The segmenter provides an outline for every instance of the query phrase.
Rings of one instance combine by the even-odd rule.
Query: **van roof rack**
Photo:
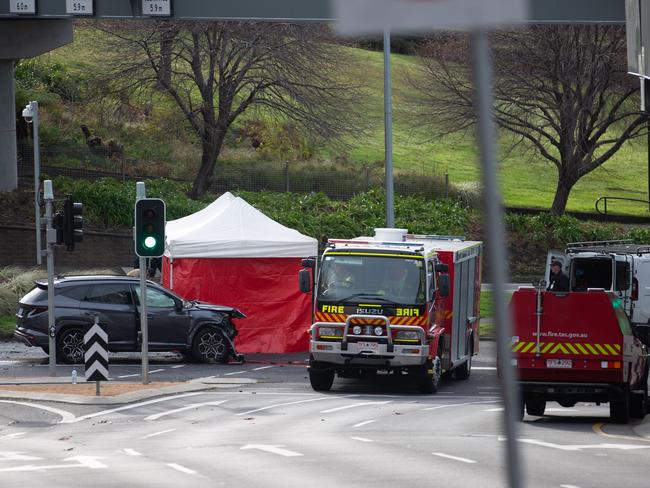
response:
[[[646,245],[634,244],[632,240],[628,239],[624,240],[600,241],[593,241],[570,243],[567,244],[566,252],[596,252],[605,253],[628,254],[635,254],[639,255],[650,253],[650,246]]]

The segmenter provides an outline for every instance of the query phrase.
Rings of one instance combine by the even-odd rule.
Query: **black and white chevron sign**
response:
[[[92,327],[88,330],[84,336],[85,352],[85,377],[86,381],[109,381],[108,340],[108,336],[105,325],[95,322]]]

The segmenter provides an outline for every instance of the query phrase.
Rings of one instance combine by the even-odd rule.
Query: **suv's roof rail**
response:
[[[619,239],[621,240],[598,241],[587,241],[579,242],[567,243],[566,247],[569,248],[592,247],[606,247],[616,245],[624,245],[631,244],[634,242],[630,239]]]
[[[566,250],[567,253],[594,252],[620,254],[635,254],[640,255],[650,253],[650,246],[635,244],[630,239],[625,240],[599,241],[588,242],[568,243]]]

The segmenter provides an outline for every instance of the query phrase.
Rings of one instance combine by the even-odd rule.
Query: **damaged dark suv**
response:
[[[55,295],[56,353],[57,361],[68,363],[81,363],[84,359],[84,332],[93,324],[95,314],[99,316],[99,322],[107,325],[110,352],[133,352],[141,350],[140,316],[140,279],[120,276],[80,276],[58,278],[54,281]],[[203,362],[228,362],[230,358],[243,359],[236,353],[233,341],[238,332],[232,320],[245,318],[244,314],[236,308],[184,300],[166,289],[152,282],[147,282],[148,347],[150,352],[177,351],[190,354],[196,359]],[[35,287],[19,301],[16,330],[14,336],[31,346],[40,347],[49,354],[47,287],[47,282],[37,281]]]

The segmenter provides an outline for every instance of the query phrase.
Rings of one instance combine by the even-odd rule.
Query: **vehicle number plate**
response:
[[[358,342],[358,352],[378,353],[379,351],[379,343],[375,342]]]
[[[546,366],[549,368],[571,368],[572,366],[572,361],[567,359],[547,359],[546,362]]]

